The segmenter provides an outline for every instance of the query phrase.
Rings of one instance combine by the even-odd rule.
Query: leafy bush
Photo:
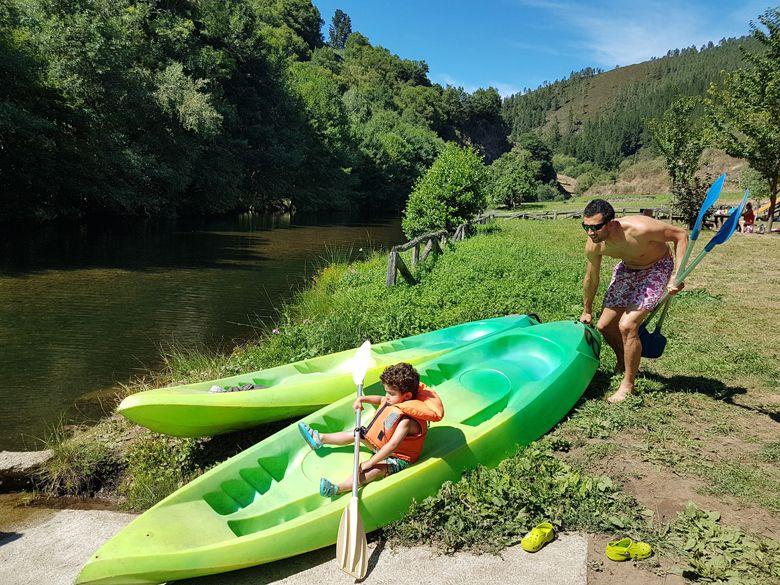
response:
[[[487,171],[481,157],[469,148],[460,147],[453,143],[447,143],[430,168],[417,183],[407,204],[402,225],[407,236],[412,237],[428,232],[444,229],[451,230],[480,212],[486,207],[486,198],[485,187],[487,176]]]
[[[551,184],[537,184],[534,194],[537,201],[563,201],[566,197],[561,191]]]
[[[746,585],[760,585],[777,582],[780,578],[780,544],[768,538],[754,537],[734,528],[720,526],[720,513],[701,510],[694,503],[689,503],[668,528],[669,543],[676,547],[687,560],[687,566],[682,571],[682,576],[700,583]]]
[[[493,204],[513,208],[524,202],[538,201],[537,189],[542,185],[539,178],[541,163],[533,159],[529,151],[515,148],[494,161],[489,168],[489,201]]]
[[[202,448],[202,442],[194,439],[184,439],[150,434],[133,443],[128,456],[128,468],[121,491],[127,498],[129,509],[140,510],[150,507],[188,482],[202,472],[197,465],[198,455]]]
[[[413,543],[434,544],[448,553],[468,549],[493,553],[518,542],[523,534],[543,520],[549,521],[559,530],[580,530],[592,532],[611,532],[618,528],[624,533],[635,537],[644,536],[649,528],[636,503],[621,493],[608,477],[588,477],[554,456],[543,440],[520,449],[515,456],[505,460],[494,468],[479,467],[465,473],[460,482],[446,482],[437,494],[413,504],[407,517],[387,527],[384,532],[392,539],[408,544]]]

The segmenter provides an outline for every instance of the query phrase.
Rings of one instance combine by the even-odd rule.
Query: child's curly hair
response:
[[[416,398],[420,382],[420,378],[418,372],[408,363],[401,362],[387,367],[380,377],[382,383],[392,387],[404,394],[408,392],[412,394],[412,399]]]

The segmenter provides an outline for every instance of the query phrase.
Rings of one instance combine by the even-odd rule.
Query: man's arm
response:
[[[688,233],[685,229],[658,221],[657,222],[658,226],[654,226],[650,235],[653,240],[668,243],[672,243],[674,247],[675,262],[674,271],[670,279],[668,287],[670,294],[675,294],[684,288],[684,283],[680,282],[675,287],[675,281],[680,270],[680,264],[687,248],[688,244]]]
[[[596,250],[586,245],[586,271],[583,282],[583,312],[580,318],[580,321],[587,324],[591,324],[593,311],[592,306],[599,285],[601,261],[602,257]]]

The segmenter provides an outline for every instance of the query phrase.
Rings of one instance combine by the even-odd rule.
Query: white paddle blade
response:
[[[354,383],[357,387],[362,384],[366,374],[373,361],[371,353],[371,344],[369,340],[366,340],[358,349],[353,359],[353,365],[352,370]]]
[[[359,580],[363,579],[367,572],[368,556],[366,535],[358,508],[358,497],[352,497],[342,516],[337,539],[337,561],[341,570]]]

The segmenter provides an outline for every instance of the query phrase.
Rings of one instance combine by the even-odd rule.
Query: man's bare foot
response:
[[[625,384],[621,384],[617,391],[611,396],[607,400],[611,403],[619,403],[625,400],[628,396],[632,394],[634,389],[633,385]]]

